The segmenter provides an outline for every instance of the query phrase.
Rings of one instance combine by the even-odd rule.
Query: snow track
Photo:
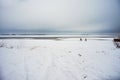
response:
[[[0,80],[120,80],[120,49],[116,48],[113,43],[111,39],[106,39],[100,40],[102,39],[96,39],[92,38],[87,40],[88,41],[81,41],[80,42],[78,38],[69,38],[71,39],[55,40],[33,40],[35,39],[30,40],[22,39],[24,40],[14,39],[5,39],[0,40],[0,44],[3,44],[0,48]]]

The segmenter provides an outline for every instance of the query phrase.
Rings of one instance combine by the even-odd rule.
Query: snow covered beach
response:
[[[87,41],[82,40],[81,42],[79,38],[69,38],[61,39],[57,38],[59,39],[0,39],[0,80],[120,80],[120,49],[116,48],[114,44],[113,43],[113,38],[88,38]]]

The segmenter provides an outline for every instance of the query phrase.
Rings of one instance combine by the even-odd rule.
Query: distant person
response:
[[[80,38],[80,41],[82,41],[82,38]]]

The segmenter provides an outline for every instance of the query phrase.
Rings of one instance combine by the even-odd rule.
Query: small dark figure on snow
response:
[[[82,41],[82,38],[80,38],[80,41]]]
[[[85,40],[86,41],[87,41],[86,37]]]

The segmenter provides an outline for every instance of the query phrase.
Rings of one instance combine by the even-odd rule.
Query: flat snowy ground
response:
[[[86,41],[80,41],[79,38],[72,38],[68,39],[58,40],[53,40],[45,39],[47,40],[37,39],[38,40],[33,39],[29,40],[25,39],[10,39],[0,40],[0,80],[120,80],[120,49],[116,48],[112,41],[112,39],[103,39],[103,40],[91,38]]]

